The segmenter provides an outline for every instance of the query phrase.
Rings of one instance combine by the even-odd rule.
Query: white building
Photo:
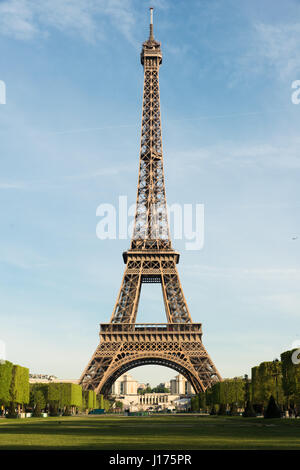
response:
[[[125,373],[116,380],[112,386],[111,393],[111,394],[116,396],[125,395],[137,395],[137,390],[139,387],[139,382],[132,378],[132,376],[126,373]]]
[[[123,402],[123,409],[128,409],[132,411],[159,410],[174,410],[175,408],[179,408],[179,401],[182,396],[194,394],[191,384],[181,375],[177,375],[174,379],[169,382],[166,382],[159,384],[170,390],[170,393],[145,393],[141,394],[136,391],[139,389],[144,389],[150,384],[139,384],[130,374],[125,373],[116,380],[111,389],[111,394],[119,401]]]
[[[55,376],[53,375],[39,374],[31,374],[30,372],[29,377],[29,382],[30,384],[41,383],[71,383],[78,384],[80,380],[76,379],[59,379]]]
[[[195,393],[193,388],[191,384],[187,380],[185,377],[180,374],[178,374],[174,379],[170,380],[170,392],[171,394],[184,395],[190,395]]]
[[[155,409],[171,409],[169,410],[175,409],[175,403],[173,403],[178,399],[178,395],[174,395],[163,393],[146,393],[138,397],[138,404],[139,408],[145,410],[150,408]]]
[[[179,398],[179,396],[175,395],[160,393],[146,393],[144,394],[130,395],[126,395],[116,396],[115,398],[119,401],[123,403],[123,409],[131,411],[162,410],[175,410],[176,406],[176,402]]]

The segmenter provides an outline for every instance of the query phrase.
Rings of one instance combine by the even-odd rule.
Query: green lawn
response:
[[[204,417],[195,415],[137,417],[109,416],[73,417],[48,418],[6,419],[0,419],[0,449],[55,449],[105,449],[109,450],[142,449],[164,450],[180,449],[300,449],[300,420],[294,419],[268,420],[257,418],[227,417],[210,416]]]

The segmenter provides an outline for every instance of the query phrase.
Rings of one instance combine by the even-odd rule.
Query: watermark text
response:
[[[98,206],[96,210],[96,215],[101,220],[97,223],[96,230],[96,235],[100,240],[111,239],[160,239],[165,240],[171,238],[169,231],[169,220],[172,236],[176,240],[185,240],[185,246],[186,250],[202,250],[204,243],[204,204],[182,204],[175,203],[169,206],[164,204],[151,204],[146,207],[142,204],[128,206],[127,196],[119,196],[118,207],[108,203],[103,203]]]
[[[6,104],[6,85],[4,81],[2,80],[0,80],[0,104]]]

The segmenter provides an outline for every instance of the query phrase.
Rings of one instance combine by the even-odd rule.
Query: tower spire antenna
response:
[[[149,38],[150,40],[154,40],[153,29],[153,12],[154,8],[152,7],[148,8],[150,9],[150,34]]]

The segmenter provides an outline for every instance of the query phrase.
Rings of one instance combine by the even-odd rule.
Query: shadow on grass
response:
[[[183,417],[170,416],[172,417],[84,417],[31,419],[0,422],[0,448],[19,450],[29,449],[79,449],[83,450],[104,449],[110,450],[117,449],[190,449],[205,448],[209,449],[268,448],[300,448],[300,420],[268,420],[252,418],[228,417],[201,417],[195,416]]]

